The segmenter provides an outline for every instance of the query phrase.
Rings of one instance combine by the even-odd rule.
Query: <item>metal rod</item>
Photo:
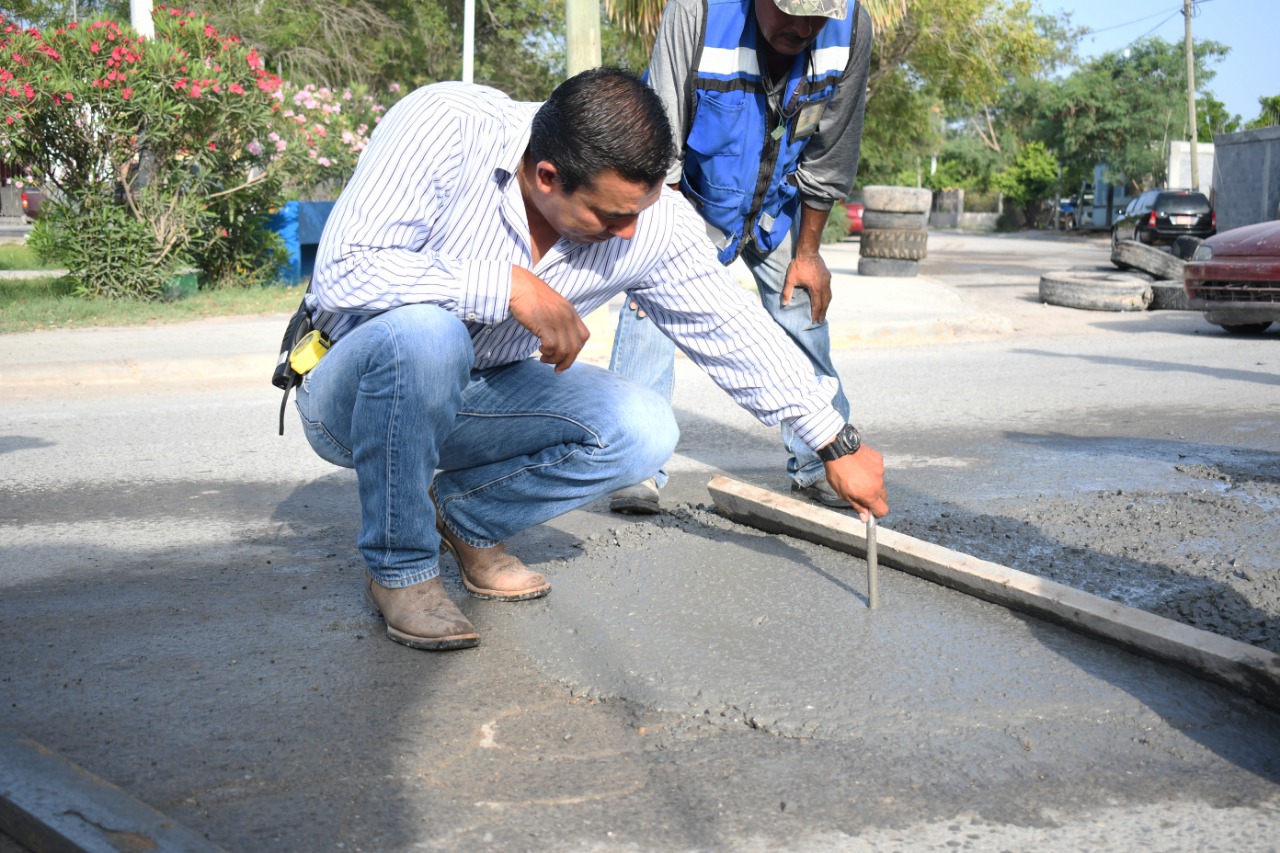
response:
[[[875,610],[878,606],[878,550],[876,534],[877,528],[874,516],[868,513],[868,519],[866,523],[866,544],[868,575],[868,600],[869,608]]]

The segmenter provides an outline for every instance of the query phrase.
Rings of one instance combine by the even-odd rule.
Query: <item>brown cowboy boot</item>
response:
[[[391,640],[413,648],[429,650],[447,650],[467,648],[479,645],[479,633],[448,596],[439,577],[404,588],[386,588],[375,582],[371,576],[367,576],[365,593],[367,602],[386,622],[386,633]]]
[[[490,600],[517,601],[543,597],[550,591],[551,585],[542,574],[532,571],[517,558],[507,553],[503,544],[488,548],[477,548],[467,544],[450,533],[437,512],[437,527],[440,533],[442,545],[453,553],[460,567],[463,584],[470,594],[478,598]]]

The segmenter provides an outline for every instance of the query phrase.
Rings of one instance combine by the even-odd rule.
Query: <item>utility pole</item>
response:
[[[567,76],[572,76],[582,71],[597,67],[602,63],[600,23],[600,8],[598,0],[566,0],[566,28]]]
[[[1198,163],[1197,140],[1198,135],[1196,109],[1194,73],[1194,55],[1191,20],[1193,0],[1184,0],[1183,12],[1185,19],[1185,44],[1187,75],[1187,104],[1190,141],[1189,149],[1190,159],[1191,189],[1198,191],[1200,187]]]

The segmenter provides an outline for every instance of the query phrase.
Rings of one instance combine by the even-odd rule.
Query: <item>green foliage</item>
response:
[[[1237,132],[1243,128],[1240,116],[1229,114],[1224,104],[1207,93],[1197,97],[1196,107],[1197,119],[1197,141],[1212,143],[1216,134]]]
[[[821,236],[821,243],[833,243],[842,241],[849,236],[849,221],[847,209],[843,203],[837,202],[831,208]]]
[[[107,198],[82,199],[76,208],[60,204],[47,206],[28,238],[28,244],[43,260],[55,260],[69,269],[73,295],[94,298],[131,298],[160,295],[165,283],[186,261],[179,253],[157,254],[153,236],[145,221],[133,215],[128,208]]]
[[[1280,124],[1280,95],[1268,97],[1264,96],[1259,97],[1260,115],[1246,123],[1245,129],[1256,129]]]
[[[1046,198],[1053,192],[1058,180],[1058,161],[1041,142],[1031,141],[1018,152],[1010,166],[992,177],[992,185],[1009,199],[1020,204],[1034,203]]]
[[[1098,57],[1062,81],[1041,85],[1021,106],[1034,116],[1032,135],[1060,153],[1069,184],[1090,178],[1094,164],[1106,162],[1115,173],[1126,176],[1135,188],[1162,184],[1166,176],[1169,140],[1187,138],[1185,53],[1183,46],[1154,38],[1137,41],[1124,53],[1116,51]],[[1215,75],[1205,66],[1208,59],[1225,56],[1228,49],[1217,42],[1203,41],[1195,44],[1195,80],[1206,83]]]
[[[0,149],[5,159],[24,164],[36,181],[57,190],[45,204],[37,241],[42,254],[67,266],[81,293],[113,297],[158,295],[175,269],[196,262],[211,279],[260,266],[273,247],[262,237],[263,223],[279,193],[279,167],[262,144],[277,118],[279,79],[265,71],[259,55],[234,37],[225,37],[199,15],[160,7],[155,10],[155,39],[146,39],[111,21],[101,19],[42,33],[8,26],[0,43]]]
[[[903,185],[900,174],[907,173],[911,176],[906,185],[914,186],[921,158],[942,147],[941,129],[933,109],[935,104],[915,83],[905,69],[883,76],[873,96],[868,100],[857,183],[861,185]]]
[[[1017,0],[906,0],[906,16],[876,35],[859,183],[916,184],[917,177],[937,189],[954,181],[958,186],[984,186],[998,163],[985,162],[968,152],[952,158],[947,175],[929,175],[930,158],[943,154],[948,136],[955,136],[950,117],[981,117],[981,134],[973,134],[996,153],[1001,149],[990,123],[992,108],[1011,79],[1040,72],[1063,61],[1063,45],[1059,29],[1034,14],[1030,3]]]
[[[1057,160],[1041,142],[1033,141],[1020,148],[1009,167],[992,177],[992,186],[1014,203],[1022,206],[1026,222],[1035,222],[1037,209],[1043,199],[1056,196],[1055,190],[1057,186],[1059,165]]]
[[[280,0],[195,0],[192,7],[201,10],[220,29],[240,33],[283,77],[333,88],[362,85],[372,92],[382,92],[397,82],[410,90],[428,83],[461,79],[463,3],[457,0],[310,0],[306,3]],[[474,80],[497,87],[518,100],[543,100],[564,75],[564,0],[518,0],[511,2],[476,4]]]

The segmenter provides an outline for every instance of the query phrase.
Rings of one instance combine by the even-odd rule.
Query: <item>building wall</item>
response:
[[[1280,125],[1260,129],[1216,136],[1212,200],[1217,216],[1217,227],[1220,232],[1247,225],[1280,218]]]

